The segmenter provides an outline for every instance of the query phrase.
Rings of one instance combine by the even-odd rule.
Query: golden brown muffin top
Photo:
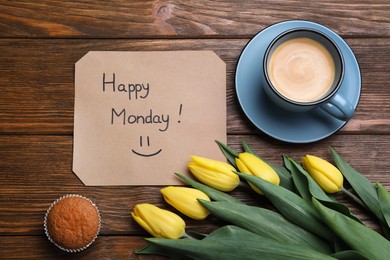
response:
[[[81,197],[75,197],[67,197],[60,200],[52,206],[47,216],[47,230],[50,237],[56,244],[66,249],[80,249],[90,244],[95,238],[99,230],[100,224],[99,213],[93,204],[89,201]]]

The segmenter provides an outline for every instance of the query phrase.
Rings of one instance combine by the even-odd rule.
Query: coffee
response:
[[[268,65],[268,73],[270,80],[277,91],[288,99],[299,102],[311,102],[316,101],[327,95],[331,89],[335,78],[335,64],[331,54],[321,43],[309,38],[302,37],[290,39],[277,46],[271,56]]]
[[[261,78],[261,86],[264,90],[266,94],[274,104],[284,109],[288,112],[308,112],[315,109],[320,109],[326,112],[330,115],[340,120],[347,121],[354,115],[354,107],[347,99],[340,90],[344,83],[345,66],[343,54],[337,43],[333,38],[322,32],[312,28],[306,28],[300,27],[293,29],[287,30],[276,36],[269,44],[263,57],[262,70],[264,77]]]

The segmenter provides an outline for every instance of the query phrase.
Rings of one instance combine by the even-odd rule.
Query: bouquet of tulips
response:
[[[180,259],[358,259],[390,259],[390,193],[379,183],[373,184],[365,177],[350,166],[334,149],[329,148],[336,166],[321,158],[311,155],[303,156],[301,164],[287,156],[283,156],[284,166],[275,166],[260,158],[247,143],[243,142],[243,152],[238,153],[223,143],[217,142],[229,163],[195,156],[191,157],[192,161],[188,165],[190,171],[198,181],[179,174],[175,174],[191,187],[171,186],[160,189],[165,201],[183,214],[194,219],[201,220],[212,214],[227,224],[208,234],[191,233],[187,235],[185,221],[177,214],[150,204],[137,204],[132,213],[133,219],[154,237],[145,239],[150,243],[136,253],[143,254],[158,254]],[[248,183],[253,190],[268,199],[275,208],[269,209],[247,205],[227,193],[239,185],[241,179]],[[344,204],[337,202],[332,193],[342,192],[374,215],[382,229],[380,233],[364,225]],[[344,177],[351,188],[347,190],[343,187]]]

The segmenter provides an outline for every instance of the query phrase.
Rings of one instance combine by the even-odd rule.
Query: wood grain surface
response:
[[[250,37],[260,29],[274,23],[284,20],[299,19],[319,22],[332,28],[340,34],[345,36],[362,37],[382,37],[390,35],[390,30],[389,4],[387,0],[369,1],[356,1],[352,2],[347,0],[309,1],[290,0],[282,1],[265,0],[221,1],[167,1],[162,0],[154,1],[129,1],[119,0],[107,2],[103,1],[55,1],[45,0],[40,2],[29,1],[9,1],[1,3],[1,20],[0,29],[2,37],[26,37],[37,38],[46,37],[73,38],[158,38],[162,37],[189,38],[219,37],[236,38]]]
[[[287,154],[298,160],[306,154],[313,154],[331,161],[328,146],[335,148],[349,163],[373,182],[380,182],[390,191],[390,90],[390,2],[386,0],[372,1],[368,0],[350,1],[345,0],[305,1],[292,0],[282,1],[262,0],[226,1],[127,1],[123,0],[109,1],[1,1],[0,6],[0,259],[153,259],[157,258],[136,255],[135,251],[145,245],[146,232],[135,223],[130,214],[136,203],[149,202],[164,208],[171,209],[162,199],[159,186],[127,186],[85,187],[72,171],[74,92],[74,64],[89,51],[213,50],[227,65],[227,123],[228,145],[239,150],[241,141],[245,140],[266,159],[277,164],[282,165],[282,154]],[[353,50],[359,63],[362,77],[362,93],[355,116],[337,133],[319,142],[308,144],[290,144],[272,139],[253,126],[243,113],[237,100],[234,81],[236,64],[242,50],[252,37],[266,27],[274,23],[292,19],[309,20],[328,26],[343,37]],[[52,201],[67,193],[77,193],[91,198],[99,207],[103,220],[101,234],[92,247],[82,253],[71,255],[63,253],[50,244],[44,235],[43,226],[44,214]],[[269,207],[267,200],[259,196],[244,185],[231,193],[248,204]],[[203,232],[209,232],[223,223],[212,217],[202,221],[195,221],[184,217],[188,228]],[[341,196],[340,200],[345,203],[370,227],[379,231],[375,218]]]
[[[228,123],[227,128],[228,134],[240,133],[245,134],[257,132],[248,122],[238,104],[234,85],[235,67],[237,59],[248,40],[223,39],[151,40],[80,40],[50,39],[44,40],[32,39],[0,39],[0,58],[3,62],[0,71],[0,101],[0,129],[1,133],[38,134],[73,134],[74,84],[74,64],[89,51],[134,51],[157,50],[212,50],[227,63],[227,95]],[[355,116],[342,131],[390,134],[390,92],[384,87],[390,80],[388,69],[390,67],[389,40],[385,38],[368,39],[347,39],[359,62],[362,76],[362,94]]]

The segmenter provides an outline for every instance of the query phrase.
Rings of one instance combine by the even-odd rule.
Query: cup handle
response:
[[[336,94],[328,101],[319,107],[323,110],[334,117],[344,121],[349,121],[347,120],[351,119],[354,114],[355,113],[354,108],[348,101],[339,94]]]

